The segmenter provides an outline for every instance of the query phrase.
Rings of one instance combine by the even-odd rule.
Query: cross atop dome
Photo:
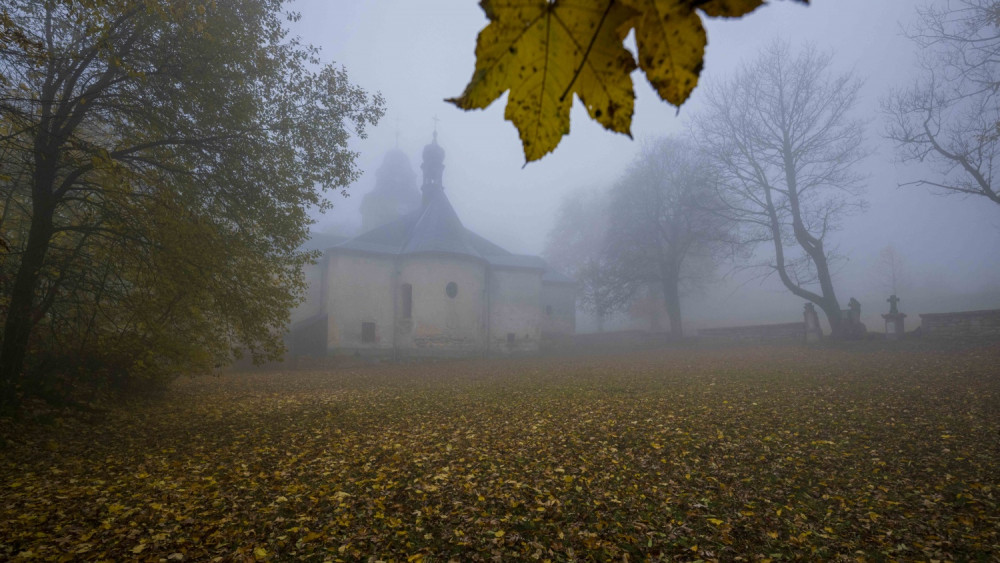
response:
[[[423,184],[422,189],[425,204],[433,195],[444,191],[442,180],[444,166],[445,150],[437,143],[437,135],[436,124],[438,120],[435,116],[435,128],[433,135],[432,142],[424,147],[422,156],[423,160],[421,166],[423,173]]]

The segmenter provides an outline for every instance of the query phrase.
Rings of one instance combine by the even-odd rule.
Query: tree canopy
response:
[[[906,33],[920,49],[922,74],[910,87],[894,91],[882,101],[886,137],[896,144],[898,158],[904,162],[928,162],[935,172],[905,184],[926,187],[943,194],[982,196],[1000,206],[1000,189],[993,174],[995,165],[1000,164],[1000,102],[997,97],[1000,86],[1000,3],[995,0],[958,0],[918,9],[918,25]]]
[[[681,290],[705,283],[716,245],[726,239],[730,222],[716,212],[717,206],[714,175],[704,155],[691,143],[674,138],[661,138],[645,146],[610,192],[609,227],[602,251],[607,270],[608,294],[617,308],[624,308],[640,296],[643,289],[653,287],[663,296],[672,336],[679,338],[682,334]]]
[[[382,100],[351,84],[344,69],[321,63],[317,50],[288,35],[284,0],[252,0],[233,2],[170,0],[43,1],[14,0],[6,7],[4,29],[22,39],[0,52],[0,158],[3,207],[0,231],[10,249],[2,264],[3,345],[0,360],[4,402],[9,402],[41,373],[137,376],[209,368],[245,351],[260,359],[278,357],[289,308],[302,290],[301,267],[310,257],[296,250],[307,235],[307,206],[330,206],[322,192],[346,188],[359,174],[348,141],[382,116]]]

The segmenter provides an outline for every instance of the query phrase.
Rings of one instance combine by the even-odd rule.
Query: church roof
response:
[[[481,260],[500,267],[546,270],[546,263],[540,257],[513,254],[464,227],[443,191],[437,191],[430,196],[428,201],[418,210],[405,215],[394,221],[335,246],[334,250],[340,250],[392,255],[413,255],[425,253],[450,254]]]
[[[403,254],[414,254],[424,252],[437,252],[466,255],[482,258],[482,254],[477,251],[469,241],[465,228],[442,190],[438,190],[432,194],[422,208],[419,216],[402,251]]]
[[[370,196],[380,196],[396,198],[414,206],[419,204],[420,197],[416,181],[416,177],[411,166],[409,159],[403,151],[395,147],[387,151],[380,166],[375,172],[375,187],[365,195],[365,199],[370,199]]]
[[[434,140],[424,149],[422,169],[424,174],[423,202],[420,208],[382,226],[371,230],[333,247],[334,251],[348,251],[398,256],[425,254],[444,254],[464,257],[486,262],[497,267],[547,271],[547,264],[540,257],[514,254],[465,228],[444,192],[441,178],[443,170],[444,150],[438,145],[435,132]]]
[[[311,231],[307,240],[299,248],[299,250],[306,251],[312,251],[317,250],[322,251],[346,241],[347,237],[326,233]]]
[[[576,280],[570,277],[551,269],[547,268],[543,275],[542,279],[543,283],[566,284],[576,285]]]

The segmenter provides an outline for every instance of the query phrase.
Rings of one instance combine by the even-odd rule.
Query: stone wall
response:
[[[434,255],[420,255],[405,258],[401,261],[399,285],[408,284],[412,285],[412,318],[409,323],[400,321],[398,346],[401,356],[425,356],[474,355],[481,352],[483,345],[483,336],[485,277],[485,266],[476,260]],[[454,296],[448,294],[449,284],[454,284]]]
[[[291,324],[295,324],[326,312],[322,310],[322,303],[324,271],[327,266],[325,257],[321,257],[317,263],[304,265],[303,270],[305,281],[307,285],[303,301],[293,308],[290,314]]]
[[[576,285],[567,283],[555,283],[543,281],[541,293],[541,310],[542,314],[541,333],[543,339],[558,338],[564,335],[573,335],[576,330]]]
[[[773,324],[703,329],[698,331],[699,337],[704,338],[727,340],[769,341],[782,340],[803,340],[805,336],[805,322],[800,322]]]
[[[327,355],[329,321],[327,315],[320,314],[293,324],[289,333],[286,337],[286,345],[289,357],[323,357]]]
[[[1000,340],[1000,309],[986,310],[946,313],[921,314],[921,333],[925,336],[931,338],[955,339],[987,338]]]
[[[328,350],[344,352],[352,351],[391,353],[393,348],[393,284],[394,263],[391,257],[380,258],[347,254],[334,254],[329,258],[327,280],[330,292],[327,303],[328,329]],[[363,337],[363,323],[375,324],[375,341],[367,342]]]
[[[491,273],[489,288],[490,325],[489,332],[490,336],[489,351],[491,355],[506,355],[538,352],[541,336],[540,326],[542,319],[540,305],[542,286],[541,271],[494,268]]]

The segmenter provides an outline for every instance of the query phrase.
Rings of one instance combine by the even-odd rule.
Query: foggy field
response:
[[[571,559],[745,559],[986,560],[1000,555],[1000,372],[1000,348],[925,352],[873,345],[864,349],[777,347],[650,351],[635,355],[377,365],[319,373],[251,373],[180,381],[162,398],[121,405],[87,422],[64,420],[11,437],[0,457],[0,558],[87,559],[367,559],[402,560]]]

